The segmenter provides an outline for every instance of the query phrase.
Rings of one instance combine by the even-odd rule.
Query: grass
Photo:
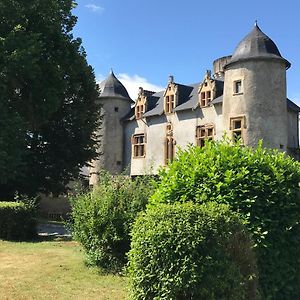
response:
[[[101,274],[95,269],[88,268],[84,265],[83,258],[83,253],[80,246],[76,242],[70,241],[53,241],[31,242],[9,242],[0,240],[0,294],[1,299],[81,299],[120,300],[126,298],[126,278],[119,276]]]

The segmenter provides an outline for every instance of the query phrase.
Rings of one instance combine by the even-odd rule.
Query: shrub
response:
[[[185,203],[186,204],[162,205],[149,209],[146,213],[139,216],[133,226],[131,250],[129,252],[129,275],[133,299],[174,299],[178,300],[201,299],[211,300],[216,299],[255,299],[256,295],[255,281],[255,261],[248,232],[240,216],[230,211],[229,206],[212,203],[200,205]]]
[[[259,281],[263,299],[300,299],[300,184],[300,164],[283,153],[272,150],[264,149],[261,143],[255,150],[238,145],[232,145],[226,142],[214,143],[207,143],[204,148],[191,147],[185,151],[181,151],[175,161],[160,173],[160,182],[156,191],[151,200],[151,204],[181,202],[192,201],[196,203],[202,203],[208,201],[216,201],[220,203],[228,203],[234,211],[240,211],[248,219],[248,227],[252,233],[255,243],[259,272]]]
[[[148,178],[137,178],[133,180],[129,177],[120,175],[116,176],[112,176],[106,173],[103,173],[98,184],[93,191],[82,194],[72,200],[72,229],[75,239],[79,241],[83,246],[86,253],[87,263],[98,266],[111,271],[119,271],[127,261],[125,253],[130,249],[130,234],[131,225],[138,212],[144,210],[149,197],[153,190],[151,182]]]
[[[36,207],[30,203],[18,202],[0,202],[0,238],[8,240],[25,240],[34,238],[37,234],[36,223]]]

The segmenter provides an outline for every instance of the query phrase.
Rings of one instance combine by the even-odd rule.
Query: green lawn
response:
[[[96,269],[91,269],[86,267],[83,262],[83,253],[80,246],[76,242],[70,241],[54,241],[32,242],[24,242],[20,243],[3,241],[0,240],[0,298],[3,299],[101,299],[113,299],[120,300],[126,298],[126,278],[118,276],[99,274]]]

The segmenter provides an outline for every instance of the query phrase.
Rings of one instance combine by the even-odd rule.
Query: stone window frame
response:
[[[198,89],[198,100],[200,108],[209,107],[211,102],[216,96],[216,83],[215,79],[211,78],[211,71],[207,70],[206,74],[203,81],[200,85]]]
[[[175,156],[175,148],[176,142],[173,135],[173,126],[171,122],[168,122],[166,126],[166,136],[164,145],[164,149],[165,165],[174,160]]]
[[[200,147],[204,147],[206,139],[207,140],[214,140],[215,130],[215,125],[213,124],[206,124],[202,125],[196,126],[196,135],[195,133],[196,141],[196,145]]]
[[[174,108],[176,107],[175,96],[175,94],[170,94],[166,96],[165,97],[165,113],[170,114],[174,112]]]
[[[145,113],[145,105],[142,103],[137,103],[135,109],[135,115],[136,119],[140,119],[142,118],[144,113]],[[139,102],[141,102],[140,100]]]
[[[135,158],[144,158],[146,155],[146,134],[144,133],[136,133],[138,134],[133,134],[131,139],[132,145],[132,157]]]
[[[233,95],[242,95],[243,93],[243,80],[241,79],[236,79],[238,80],[234,80],[233,83]]]
[[[208,91],[204,91],[200,93],[200,107],[205,107],[209,106],[209,105],[212,100],[212,90],[206,90]]]
[[[237,141],[238,137],[239,139],[239,136],[243,144],[244,136],[244,131],[246,128],[246,119],[244,115],[243,116],[239,116],[233,117],[230,118],[230,126],[229,128],[231,133],[231,137],[233,141]]]

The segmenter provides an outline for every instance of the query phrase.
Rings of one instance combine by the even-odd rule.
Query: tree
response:
[[[96,103],[99,94],[92,68],[87,64],[85,51],[81,45],[81,40],[73,38],[72,31],[77,19],[70,11],[77,5],[71,0],[54,0],[42,1],[9,0],[0,2],[0,80],[1,84],[0,107],[6,109],[0,111],[0,120],[11,120],[9,124],[0,127],[0,158],[5,156],[6,160],[0,162],[0,191],[20,192],[32,195],[38,192],[51,192],[58,194],[64,190],[68,182],[78,177],[80,168],[96,156],[97,137],[95,133],[99,125],[99,109]]]

